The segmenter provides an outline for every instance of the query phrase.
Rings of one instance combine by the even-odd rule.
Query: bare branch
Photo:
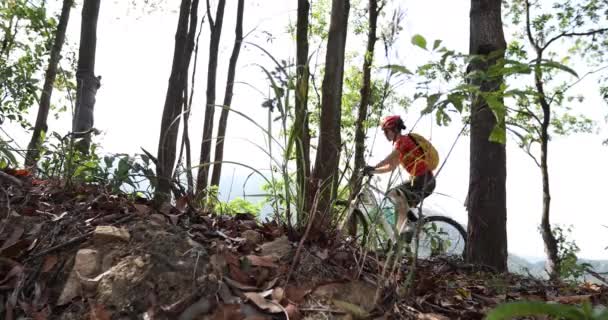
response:
[[[557,94],[562,93],[564,93],[579,83],[588,76],[602,71],[606,69],[608,69],[608,64],[604,66],[599,68],[595,70],[587,72],[587,73],[569,85],[564,88],[563,90],[559,90],[554,93],[549,100],[550,105],[551,104],[555,98]]]
[[[604,28],[600,29],[592,30],[585,32],[563,32],[560,34],[550,39],[541,49],[541,50],[545,50],[551,43],[563,37],[582,36],[589,36],[601,33],[608,32],[608,28]]]
[[[519,138],[522,142],[522,149],[535,163],[538,167],[541,167],[540,163],[537,158],[533,155],[530,149],[532,141],[527,143],[525,142],[525,138],[522,134],[507,126],[506,128],[508,131],[512,133]]]
[[[526,29],[528,38],[530,42],[537,52],[538,51],[541,50],[540,49],[537,43],[532,34],[531,28],[530,15],[530,4],[529,0],[525,0],[526,18]]]
[[[506,107],[507,109],[508,110],[522,114],[530,117],[534,119],[538,122],[539,125],[542,125],[542,122],[539,117],[535,114],[528,108],[524,106],[521,107],[525,109],[526,110],[515,109],[508,107]]]
[[[527,128],[517,123],[509,121],[506,121],[506,124],[512,126],[516,127],[523,130],[524,131],[528,132],[533,129],[533,133],[537,134],[540,138],[540,132],[537,127],[533,126],[529,128]]]
[[[207,14],[209,21],[210,29],[212,32],[215,26],[215,23],[213,19],[213,17],[211,13],[210,2],[209,0],[206,1],[207,9]]]

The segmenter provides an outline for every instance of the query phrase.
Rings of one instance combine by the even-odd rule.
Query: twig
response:
[[[589,268],[586,268],[585,271],[599,280],[603,282],[608,285],[608,280],[599,273]]]
[[[94,231],[90,231],[80,236],[74,238],[68,241],[45,250],[25,259],[25,262],[41,257],[50,253],[71,245],[79,243],[85,240],[94,233],[92,232]]]
[[[300,308],[299,310],[303,312],[324,312],[342,314],[346,314],[346,312],[341,310],[330,309],[326,308]]]
[[[311,208],[311,215],[308,222],[307,227],[303,236],[300,240],[299,244],[296,250],[296,252],[288,273],[285,283],[288,283],[299,259],[303,245],[309,235],[314,219],[316,215],[319,198],[321,186],[319,185],[317,191],[313,200],[313,204]]]

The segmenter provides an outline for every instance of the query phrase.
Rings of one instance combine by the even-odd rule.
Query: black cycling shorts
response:
[[[409,180],[391,190],[391,191],[396,190],[401,194],[405,194],[406,198],[407,198],[409,207],[415,207],[425,198],[432,194],[435,188],[436,182],[434,175],[431,171],[427,171],[426,173],[419,176],[413,177],[412,180]]]

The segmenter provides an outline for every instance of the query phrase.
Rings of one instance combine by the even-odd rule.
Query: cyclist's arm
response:
[[[373,172],[374,174],[383,173],[389,172],[393,170],[398,166],[399,162],[399,154],[400,154],[398,150],[394,149],[385,159],[380,162],[375,166],[375,170]]]

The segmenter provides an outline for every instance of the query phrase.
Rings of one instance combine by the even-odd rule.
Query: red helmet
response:
[[[382,129],[384,130],[389,129],[397,129],[402,130],[400,129],[405,129],[405,125],[404,125],[403,121],[399,115],[391,115],[393,116],[388,116],[382,119],[381,124]]]

